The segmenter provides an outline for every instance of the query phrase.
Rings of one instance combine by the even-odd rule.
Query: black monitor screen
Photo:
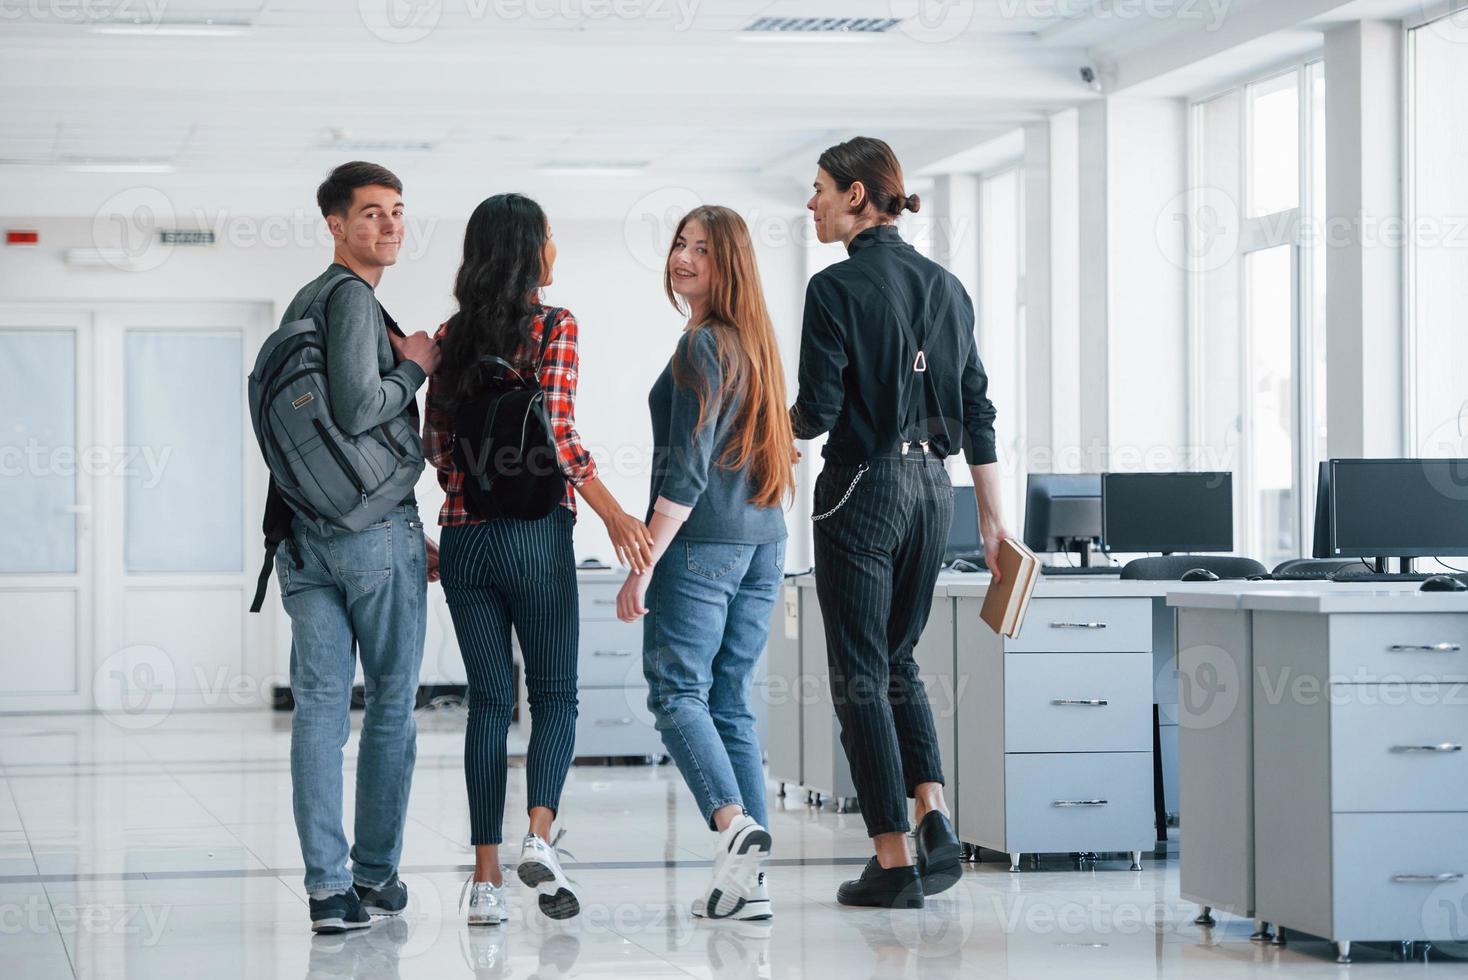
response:
[[[1330,461],[1329,491],[1330,507],[1330,540],[1332,557],[1346,557],[1468,555],[1468,459],[1338,459]]]
[[[952,522],[945,554],[945,561],[951,561],[958,557],[969,556],[982,553],[983,549],[979,530],[974,488],[970,486],[954,485],[954,505]]]
[[[1055,552],[1071,550],[1073,543],[1098,540],[1102,533],[1101,506],[1101,474],[1031,474],[1027,480],[1024,542],[1032,550],[1038,552]]]
[[[1229,552],[1233,550],[1232,475],[1227,472],[1176,472],[1168,473],[1108,473],[1103,475],[1103,533],[1108,550],[1118,552]]]

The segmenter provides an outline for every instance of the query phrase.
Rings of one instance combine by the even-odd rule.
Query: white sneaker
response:
[[[772,904],[768,894],[766,873],[761,871],[758,876],[758,882],[751,896],[740,910],[728,918],[733,921],[766,921],[772,919]],[[692,912],[695,917],[707,918],[706,900],[703,896],[694,900]]]
[[[714,919],[737,917],[755,898],[762,898],[765,917],[769,914],[768,893],[762,893],[763,876],[760,867],[770,854],[771,840],[769,832],[746,813],[735,819],[719,837],[712,880],[704,898],[695,904],[694,913]]]
[[[471,879],[466,881],[461,897],[460,906],[462,910],[466,894],[468,899],[467,924],[473,926],[498,925],[508,920],[509,916],[503,884],[497,886],[488,881],[478,882]]]
[[[556,848],[533,833],[525,836],[517,873],[523,884],[537,890],[539,908],[547,917],[557,920],[569,919],[580,913],[579,901],[559,862]],[[564,834],[563,830],[554,840],[559,841]]]

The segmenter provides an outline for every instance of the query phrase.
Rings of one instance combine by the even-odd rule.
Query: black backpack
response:
[[[543,308],[543,333],[534,373],[526,379],[504,358],[486,354],[480,362],[500,370],[479,395],[459,406],[454,415],[452,454],[456,466],[464,474],[463,489],[464,507],[470,515],[485,521],[507,518],[533,521],[548,516],[565,497],[566,478],[561,471],[545,394],[538,380],[553,327],[563,310]]]

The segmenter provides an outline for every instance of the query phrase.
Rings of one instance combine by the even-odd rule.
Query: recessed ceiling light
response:
[[[174,37],[223,37],[244,35],[251,32],[252,25],[245,23],[218,23],[210,22],[153,24],[143,23],[116,23],[93,25],[92,33],[107,35]]]
[[[536,172],[550,176],[575,177],[629,177],[641,175],[646,167],[646,162],[604,163],[582,162],[547,162],[536,167]]]
[[[855,41],[871,41],[900,23],[900,18],[812,17],[759,17],[741,30],[735,37],[741,41],[766,42],[828,42],[847,43]]]
[[[118,161],[104,162],[79,162],[66,165],[65,170],[70,173],[115,174],[160,173],[172,173],[175,169],[174,164],[158,161]]]

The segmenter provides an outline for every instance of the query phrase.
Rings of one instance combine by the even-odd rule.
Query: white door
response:
[[[266,476],[251,434],[244,379],[270,322],[268,305],[233,303],[118,303],[83,307],[41,304],[0,306],[0,419],[15,420],[0,433],[0,507],[13,528],[0,538],[0,669],[10,681],[0,691],[0,710],[102,709],[115,718],[144,725],[173,708],[255,706],[268,694],[275,604],[267,604],[264,618],[246,614],[260,558],[260,522]]]

